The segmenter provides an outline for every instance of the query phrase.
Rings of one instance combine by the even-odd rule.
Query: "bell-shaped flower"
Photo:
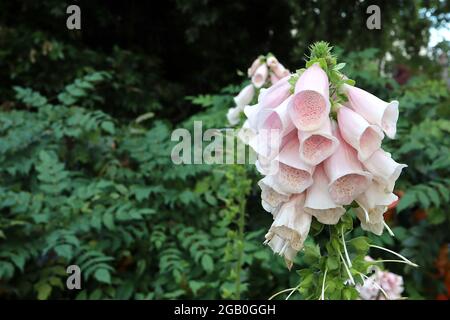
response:
[[[304,203],[305,194],[300,194],[291,197],[289,201],[283,204],[279,209],[274,216],[274,221],[269,231],[266,235],[265,244],[268,244],[274,252],[284,257],[289,270],[292,267],[294,259],[298,251],[302,249],[305,240],[309,232],[311,221],[311,215],[307,214],[302,208]]]
[[[320,68],[318,64],[314,64],[302,73],[295,86],[294,97],[289,108],[289,114],[294,124],[299,130],[306,131],[310,131],[318,129],[328,117],[330,109],[329,92],[329,82],[326,73]]]
[[[378,184],[377,182],[373,182],[365,192],[356,198],[359,208],[356,208],[357,217],[361,222],[361,229],[372,232],[378,235],[381,235],[384,228],[384,219],[383,215],[386,211],[389,205],[399,198],[393,193],[387,193],[382,185]]]
[[[356,87],[344,84],[344,89],[351,105],[352,109],[366,119],[369,123],[377,125],[381,128],[389,138],[394,139],[396,132],[396,124],[399,116],[398,101],[386,102],[368,92]]]
[[[254,60],[250,68],[248,68],[248,77],[252,77],[258,68],[259,67],[264,63],[264,58],[263,56],[259,56],[258,58]]]
[[[272,85],[276,83],[281,79],[274,74],[275,73],[270,73],[270,80]]]
[[[265,119],[258,128],[260,130],[275,130],[273,129],[280,130],[281,137],[284,136],[294,130],[295,128],[288,114],[287,109],[288,105],[292,98],[292,96],[290,96],[280,104],[280,105],[273,109],[264,109],[260,111],[261,113],[261,118]],[[267,115],[262,115],[264,112]]]
[[[299,152],[299,143],[295,136],[282,149],[276,159],[279,163],[278,171],[274,176],[274,180],[277,184],[277,188],[283,193],[300,193],[307,189],[313,182],[312,175],[314,171],[314,167],[305,163],[300,159]]]
[[[250,126],[249,120],[248,119],[244,121],[244,122],[241,129],[239,129],[237,136],[244,144],[249,144],[250,139],[251,139],[256,136],[256,133]]]
[[[254,86],[251,84],[249,84],[241,90],[239,94],[235,97],[234,96],[234,101],[237,105],[235,106],[244,107],[249,104],[250,104],[254,96],[255,92]]]
[[[265,178],[261,179],[258,183],[261,189],[261,195],[262,205],[265,210],[272,213],[278,208],[279,208],[281,204],[288,201],[290,197],[290,195],[279,193],[270,186],[273,185],[272,176],[266,176]]]
[[[380,149],[375,152],[370,158],[363,162],[364,165],[367,170],[372,173],[374,179],[385,186],[387,192],[393,192],[396,180],[398,179],[401,173],[403,168],[407,167],[407,165],[398,163],[392,159],[391,154]]]
[[[270,112],[277,107],[287,99],[290,95],[290,86],[289,81],[290,75],[279,80],[278,82],[262,92],[258,98],[259,111],[256,117],[257,128],[260,128],[270,114]]]
[[[325,172],[330,181],[328,190],[329,190],[331,197],[336,204],[343,205],[349,205],[354,199],[368,188],[371,182],[372,176],[369,172],[363,170],[362,165],[358,159],[356,151],[343,140],[335,124],[333,124],[333,133],[339,142],[339,145],[335,152],[328,158],[324,162],[324,166]]]
[[[257,116],[260,110],[261,110],[261,106],[259,102],[258,104],[253,105],[249,105],[245,106],[243,110],[246,117],[247,117],[249,128],[250,128],[256,132],[257,130]]]
[[[228,110],[227,115],[226,114],[229,124],[233,126],[239,123],[240,117],[240,115],[244,109],[243,107],[237,106],[238,107],[233,107]]]
[[[261,64],[256,70],[252,77],[252,82],[256,88],[260,88],[264,85],[266,81],[268,76],[268,72],[269,72],[266,64]]]
[[[357,150],[359,159],[363,161],[367,159],[377,150],[381,147],[381,143],[384,135],[381,129],[376,125],[370,125],[361,115],[346,107],[340,105],[337,114],[338,123],[341,135],[345,141]]]
[[[308,213],[316,217],[318,221],[324,224],[334,225],[338,223],[341,217],[346,211],[344,207],[335,203],[328,192],[328,186],[329,182],[321,164],[315,168],[313,176],[313,185],[308,188],[306,192],[306,196],[304,210]]]
[[[331,122],[328,117],[319,128],[313,131],[298,131],[298,137],[300,141],[300,156],[303,161],[311,165],[316,165],[320,163],[333,154],[338,146],[339,142],[336,137],[333,136],[331,128]]]

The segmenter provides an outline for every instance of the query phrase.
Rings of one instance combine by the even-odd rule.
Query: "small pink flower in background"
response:
[[[234,98],[235,107],[228,109],[227,118],[230,125],[235,126],[240,122],[240,117],[245,108],[253,101],[256,94],[258,94],[258,105],[251,109],[272,109],[278,106],[287,96],[290,86],[287,81],[289,78],[290,72],[279,62],[275,56],[270,54],[267,56],[260,56],[254,60],[247,73],[251,83],[242,89],[240,93]],[[263,100],[264,94],[268,87],[273,87],[271,88],[281,95],[273,94],[269,94],[270,100]],[[255,126],[255,121],[250,121],[246,129],[248,131]],[[249,110],[250,114],[254,110]],[[279,86],[274,87],[275,83]]]
[[[264,58],[265,57],[261,56],[257,58],[253,61],[253,62],[251,66],[248,70],[248,77],[250,77],[251,78],[254,74],[259,66],[261,66],[264,62]]]
[[[266,81],[268,76],[268,68],[266,64],[262,64],[264,65],[259,66],[256,70],[252,77],[252,82],[255,87],[258,88],[262,87]]]
[[[374,273],[370,277],[366,278],[363,285],[357,285],[356,288],[360,295],[360,299],[365,300],[397,300],[402,298],[402,294],[404,290],[404,285],[402,277],[398,275],[388,271],[384,271],[376,267],[375,266]],[[366,257],[367,260],[374,260],[369,257]]]

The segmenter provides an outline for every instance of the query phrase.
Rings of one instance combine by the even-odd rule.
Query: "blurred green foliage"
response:
[[[385,99],[399,99],[401,115],[397,139],[385,145],[396,159],[408,165],[397,186],[404,194],[390,223],[397,237],[373,237],[357,229],[354,236],[368,235],[372,242],[392,247],[420,265],[419,270],[401,266],[387,266],[405,277],[407,295],[416,298],[432,298],[441,293],[447,294],[435,264],[439,251],[448,244],[450,190],[449,169],[449,90],[439,78],[440,67],[432,60],[419,54],[428,37],[429,20],[419,12],[419,7],[441,20],[448,4],[441,1],[380,1],[386,29],[396,31],[357,32],[365,26],[365,1],[328,1],[324,4],[300,1],[169,1],[156,5],[139,1],[117,2],[108,6],[105,1],[78,1],[82,11],[82,30],[73,32],[65,28],[67,2],[48,0],[40,3],[32,1],[5,1],[0,4],[0,253],[0,297],[13,298],[144,299],[167,298],[267,298],[276,292],[299,284],[299,274],[286,271],[283,261],[261,243],[272,218],[260,206],[257,174],[252,166],[228,165],[203,165],[177,166],[172,164],[170,133],[176,127],[192,128],[193,120],[202,120],[209,128],[223,128],[226,122],[225,115],[242,80],[235,69],[244,70],[258,54],[272,51],[292,70],[301,65],[306,47],[315,40],[326,40],[339,46],[340,61],[346,61],[345,71],[362,87]],[[66,266],[78,264],[82,271],[82,291],[66,290]],[[406,66],[409,80],[402,86],[394,80],[399,64]],[[307,254],[298,258],[297,267],[302,268],[316,249],[307,245]],[[425,210],[426,218],[418,222],[417,211]],[[395,58],[389,61],[384,58],[387,51]],[[404,47],[393,45],[398,40]]]

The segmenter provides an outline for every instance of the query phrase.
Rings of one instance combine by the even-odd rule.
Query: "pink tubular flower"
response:
[[[264,182],[277,192],[284,194],[301,193],[307,189],[313,183],[312,176],[314,171],[314,167],[308,165],[301,160],[298,153],[298,141],[295,137],[285,144],[280,153],[275,160],[276,168],[276,173],[272,175],[273,179]],[[274,163],[271,164],[273,167]]]
[[[272,70],[277,77],[281,78],[286,76],[290,74],[289,70],[284,67],[281,63],[277,63],[272,69]]]
[[[359,161],[355,150],[343,140],[336,127],[334,124],[333,132],[339,142],[339,145],[335,152],[329,158],[324,161],[324,169],[330,181],[328,190],[329,190],[331,197],[336,204],[343,205],[349,205],[354,199],[368,188],[372,178],[370,173],[363,170],[362,164]]]
[[[293,261],[298,251],[302,249],[305,240],[309,232],[311,221],[311,216],[303,211],[304,194],[300,194],[291,197],[289,201],[284,203],[274,214],[274,221],[269,231],[265,236],[266,240],[264,244],[268,244],[274,252],[284,257],[289,270],[292,267]]]
[[[275,129],[280,130],[281,136],[283,136],[291,132],[295,128],[287,112],[288,105],[292,98],[292,96],[290,96],[277,107],[273,109],[267,109],[261,110],[261,114],[265,113],[268,115],[261,115],[261,118],[265,118],[265,120],[262,124],[259,130],[268,130]]]
[[[328,179],[323,169],[322,165],[316,167],[313,177],[314,184],[307,189],[304,211],[316,217],[318,221],[324,224],[334,224],[338,223],[341,217],[345,213],[345,209],[341,206],[334,203],[328,191]]]
[[[384,289],[388,296],[387,298],[390,300],[400,299],[402,293],[404,289],[403,284],[403,278],[400,276],[396,274],[390,272],[384,271],[380,271],[380,272],[378,276],[380,286]],[[380,296],[380,299],[386,298],[384,296]]]
[[[290,90],[289,77],[284,77],[278,81],[278,82],[267,89],[260,93],[260,97],[258,99],[258,104],[260,109],[256,115],[256,119],[257,127],[260,128],[272,110],[279,106],[283,102],[291,95]]]
[[[250,105],[245,106],[243,110],[245,115],[247,118],[249,128],[250,128],[256,132],[257,130],[258,123],[257,122],[257,116],[260,110],[261,110],[261,106],[258,102],[258,104],[250,106]]]
[[[293,99],[289,109],[289,113],[294,124],[299,130],[306,131],[317,130],[328,117],[330,109],[329,94],[329,82],[326,74],[316,63],[302,74],[296,84]]]
[[[370,125],[365,119],[355,112],[348,108],[340,105],[337,115],[340,132],[344,140],[354,148],[357,150],[359,159],[363,161],[367,159],[377,150],[381,147],[381,143],[384,135],[379,127],[375,125]]]
[[[278,172],[274,175],[274,179],[282,193],[301,193],[313,184],[312,175],[314,171],[314,167],[307,164],[302,161],[299,156],[299,145],[297,139],[291,139],[283,148],[277,158],[279,165]]]
[[[268,69],[266,64],[261,64],[256,70],[252,77],[252,82],[256,88],[259,88],[263,86],[267,79],[268,75]]]
[[[274,56],[272,55],[268,57],[266,61],[267,66],[272,70],[273,70],[273,68],[277,66],[279,63],[278,59]]]
[[[251,66],[248,70],[248,77],[252,77],[256,71],[258,67],[259,67],[263,64],[263,60],[264,60],[262,56],[261,56],[254,60]]]
[[[276,83],[281,79],[274,74],[275,73],[270,73],[270,80],[272,84],[272,85]]]
[[[228,110],[227,115],[228,123],[229,121],[230,125],[234,125],[238,124],[240,119],[240,115],[243,109],[242,107],[236,106],[238,107],[231,108]]]
[[[392,101],[388,103],[369,93],[359,88],[345,84],[344,89],[350,102],[352,109],[366,119],[369,123],[377,125],[382,128],[388,137],[392,139],[395,137],[396,131],[396,124],[399,116],[398,105],[398,101]]]
[[[386,211],[389,205],[399,198],[393,193],[387,193],[382,186],[375,182],[374,181],[365,192],[356,198],[356,201],[360,207],[356,209],[357,216],[361,223],[361,229],[372,232],[378,235],[382,234],[384,227],[384,217],[383,215]]]
[[[235,97],[234,96],[234,101],[237,107],[244,107],[249,104],[252,100],[254,96],[255,92],[254,86],[251,84],[249,84],[241,90],[239,94]]]
[[[396,181],[400,175],[403,168],[407,167],[407,165],[398,163],[392,159],[391,154],[380,149],[373,154],[370,158],[363,162],[367,170],[372,173],[375,180],[384,185],[388,192],[392,192],[394,188]]]
[[[323,123],[317,130],[311,131],[303,131],[305,132],[298,131],[298,137],[300,141],[300,150],[299,150],[301,159],[308,164],[312,165],[316,165],[320,163],[333,154],[338,146],[339,142],[333,135],[331,129],[331,122],[328,117]]]
[[[273,189],[273,188],[269,186],[274,184],[271,180],[274,178],[271,176],[266,176],[265,178],[261,179],[258,183],[261,189],[261,193],[262,205],[265,210],[272,213],[283,203],[287,202],[290,196],[285,194],[280,193]]]

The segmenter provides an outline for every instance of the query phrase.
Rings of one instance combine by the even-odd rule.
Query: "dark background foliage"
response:
[[[440,81],[442,66],[436,62],[439,55],[448,53],[448,42],[443,42],[426,55],[430,27],[448,24],[449,1],[292,1],[244,0],[240,1],[182,0],[154,1],[26,1],[0,2],[0,289],[0,297],[29,298],[266,298],[278,290],[298,285],[298,275],[286,271],[281,261],[260,244],[270,219],[260,208],[255,174],[251,168],[239,166],[174,166],[170,161],[170,131],[177,126],[191,127],[193,119],[204,120],[210,128],[226,126],[225,115],[250,63],[261,53],[273,52],[290,70],[302,67],[308,46],[316,40],[330,41],[358,85],[385,99],[400,98],[402,119],[399,124],[399,139],[385,146],[410,166],[398,185],[404,196],[390,223],[399,235],[395,241],[387,236],[372,239],[397,249],[423,266],[420,271],[399,267],[394,270],[405,276],[408,296],[419,298],[446,297],[445,277],[450,278],[446,268],[449,221],[449,134],[448,87]],[[84,270],[82,292],[65,291],[66,265],[80,264]],[[80,5],[82,13],[82,30],[69,32],[66,26],[68,4]],[[366,9],[371,3],[381,6],[382,29],[369,31],[366,27]],[[243,212],[247,212],[245,230],[242,221]],[[144,113],[148,119],[136,121]]]

